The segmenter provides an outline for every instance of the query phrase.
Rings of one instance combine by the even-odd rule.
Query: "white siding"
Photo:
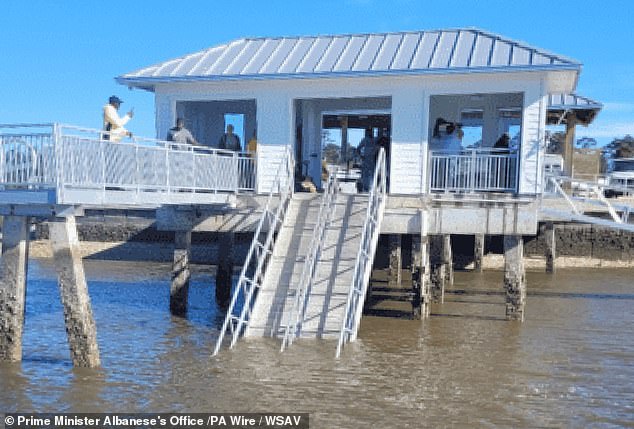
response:
[[[280,166],[286,155],[286,145],[259,145],[257,153],[257,193],[262,194],[268,194],[271,190],[276,178]],[[285,181],[281,183],[284,185]]]
[[[423,192],[422,185],[423,164],[422,149],[422,143],[424,139],[423,124],[427,122],[427,113],[424,109],[424,91],[419,88],[405,87],[395,91],[392,97],[392,136],[390,160],[390,194],[419,194]]]
[[[547,95],[543,93],[543,86],[541,85],[525,92],[524,101],[524,107],[522,127],[522,144],[519,177],[519,194],[536,194],[541,193],[542,183],[542,162],[545,149],[544,139],[545,119],[545,112],[547,101]]]

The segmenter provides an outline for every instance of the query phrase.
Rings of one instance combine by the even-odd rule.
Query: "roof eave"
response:
[[[116,78],[117,83],[131,87],[135,87],[152,91],[156,84],[167,83],[232,81],[285,79],[340,78],[398,76],[444,75],[467,74],[506,73],[562,71],[566,70],[577,71],[577,77],[581,67],[579,63],[550,65],[528,66],[511,66],[468,68],[446,68],[411,70],[399,70],[332,72],[312,73],[289,73],[237,75],[193,76],[174,76],[140,77],[123,75]]]

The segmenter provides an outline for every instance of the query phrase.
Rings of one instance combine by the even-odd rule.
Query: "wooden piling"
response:
[[[447,234],[443,236],[443,263],[445,267],[446,282],[453,286],[454,280],[453,259],[451,243],[451,235]]]
[[[75,217],[71,216],[56,220],[49,222],[49,231],[58,279],[61,299],[64,312],[65,323],[73,364],[79,367],[96,367],[100,365],[99,351],[96,336],[96,328],[92,312],[78,240]]]
[[[546,273],[554,273],[555,271],[556,248],[556,244],[555,227],[553,222],[546,222],[544,227],[545,245]]]
[[[173,261],[170,294],[170,311],[173,315],[182,316],[186,314],[188,303],[188,295],[190,279],[190,269],[189,265],[191,257],[191,231],[175,231],[174,257]]]
[[[22,357],[22,342],[24,321],[29,239],[29,221],[28,217],[7,216],[3,218],[2,229],[2,255],[0,269],[0,361],[18,362]]]
[[[485,234],[476,234],[474,237],[474,271],[478,272],[482,272],[483,266],[483,262],[485,242]]]
[[[526,296],[526,284],[525,271],[523,259],[523,240],[522,236],[510,235],[504,236],[504,287],[506,295],[506,318],[509,320],[515,320],[524,321],[524,311]]]
[[[445,255],[444,245],[445,243],[444,236],[440,235],[429,235],[430,253],[430,272],[431,294],[431,298],[433,302],[438,303],[444,302],[444,296],[445,284],[447,279],[446,272],[446,264],[444,263]]]
[[[427,318],[430,313],[430,306],[431,302],[429,273],[430,269],[429,264],[429,242],[427,236],[419,235],[412,236],[412,284],[414,295],[414,299],[412,303],[414,317],[419,318]]]
[[[221,306],[225,306],[228,304],[231,297],[231,293],[233,269],[233,257],[235,238],[235,234],[232,232],[228,232],[222,234],[219,238],[219,247],[218,264],[216,276],[216,287],[215,292],[216,302]]]
[[[402,234],[389,234],[389,272],[388,283],[389,287],[400,288],[402,283]]]

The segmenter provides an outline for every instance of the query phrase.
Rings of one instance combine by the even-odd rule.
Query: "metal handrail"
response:
[[[433,192],[478,192],[482,191],[513,192],[517,191],[517,166],[518,155],[517,150],[489,148],[480,148],[478,149],[466,149],[458,151],[434,150],[430,151],[428,159],[429,183],[429,190]]]
[[[130,202],[144,200],[186,201],[182,192],[222,193],[236,193],[255,190],[256,163],[251,154],[206,147],[181,144],[155,139],[134,137],[131,141],[120,141],[104,140],[105,131],[63,124],[16,124],[12,125],[0,125],[0,186],[9,186],[13,189],[44,190],[55,189],[58,204],[87,204],[108,203],[107,189],[128,193]],[[204,195],[198,194],[198,200],[204,199]]]
[[[291,150],[287,148],[285,156],[280,164],[263,212],[257,227],[237,284],[233,292],[227,313],[213,352],[213,356],[218,355],[226,334],[231,334],[231,340],[229,348],[233,348],[238,339],[247,327],[257,295],[256,291],[260,288],[266,265],[273,252],[276,237],[276,233],[283,224],[289,204],[293,194],[294,182],[293,178],[294,166],[294,158]],[[264,240],[260,239],[265,223],[268,227]],[[273,202],[277,198],[277,208],[273,209]],[[252,274],[248,273],[250,267],[255,267]],[[242,302],[242,309],[238,308],[238,302]]]
[[[292,308],[288,311],[288,317],[280,351],[284,351],[286,347],[292,345],[293,339],[301,335],[301,328],[305,317],[307,302],[307,298],[310,294],[314,280],[315,268],[320,256],[324,241],[326,229],[330,221],[339,186],[337,176],[339,170],[336,169],[330,172],[325,190],[321,202],[316,224],[314,228],[306,258],[303,267],[301,277],[295,292],[295,297]]]
[[[373,179],[373,183],[370,192],[364,225],[360,243],[355,263],[355,268],[348,295],[335,357],[339,357],[344,343],[356,340],[359,325],[368,284],[371,273],[373,259],[379,239],[380,229],[387,198],[386,171],[386,160],[385,151],[381,149],[378,157]]]
[[[633,207],[625,204],[614,204],[604,197],[605,191],[621,191],[623,188],[591,182],[586,182],[565,176],[557,175],[545,175],[546,188],[555,190],[550,194],[563,198],[570,207],[572,211],[575,215],[582,215],[575,203],[579,202],[603,206],[607,209],[613,221],[618,224],[627,223],[629,219],[629,215],[634,209]],[[574,195],[574,186],[585,185],[584,197],[579,197]],[[561,183],[571,183],[571,195],[568,194],[561,185]],[[595,198],[590,198],[590,192],[595,193]],[[622,212],[621,216],[618,215],[617,210]],[[553,185],[551,189],[549,185]]]

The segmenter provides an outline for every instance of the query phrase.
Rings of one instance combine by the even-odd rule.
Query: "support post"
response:
[[[573,168],[575,133],[576,123],[577,121],[575,113],[570,112],[566,114],[566,128],[564,140],[564,149],[563,153],[564,163],[564,170],[565,174],[572,178],[573,174]],[[570,186],[567,182],[565,186]]]
[[[430,308],[431,300],[429,283],[429,244],[427,236],[419,235],[414,235],[412,239],[412,284],[414,296],[412,303],[414,317],[419,318],[427,318],[430,313]]]
[[[485,242],[485,234],[476,234],[474,237],[474,271],[478,272],[482,272],[483,266],[483,262]]]
[[[523,321],[526,296],[526,286],[525,271],[523,259],[523,240],[522,236],[510,235],[504,236],[504,287],[506,295],[506,316],[507,320],[516,320]]]
[[[218,244],[218,266],[216,276],[216,291],[215,293],[216,301],[219,305],[224,306],[228,304],[231,297],[231,292],[233,269],[233,254],[235,238],[235,234],[232,232],[222,234]]]
[[[191,231],[176,231],[175,236],[174,257],[173,261],[170,294],[170,311],[173,315],[182,316],[186,314],[188,303],[188,295],[190,279],[190,269],[189,264],[191,257],[191,238],[192,234]]]
[[[555,227],[553,222],[546,222],[544,230],[545,242],[546,273],[554,273],[555,271],[556,248],[556,244]]]
[[[389,276],[388,283],[389,287],[400,288],[402,283],[402,238],[401,234],[391,234],[389,237]]]
[[[96,327],[93,316],[78,240],[75,217],[71,216],[61,219],[56,219],[49,223],[49,231],[60,290],[60,294],[64,312],[65,323],[73,365],[80,367],[96,367],[100,365],[100,360],[96,334]]]
[[[18,362],[22,357],[22,341],[24,321],[29,239],[29,221],[28,217],[5,216],[2,225],[2,251],[0,279],[0,361]]]
[[[452,254],[451,239],[451,235],[447,234],[443,236],[443,263],[446,267],[445,269],[446,281],[451,285],[453,285],[454,281],[453,258]]]
[[[431,294],[432,301],[436,303],[444,303],[444,297],[445,283],[447,278],[446,273],[446,266],[444,263],[444,237],[441,235],[432,235],[430,238],[430,272]]]

